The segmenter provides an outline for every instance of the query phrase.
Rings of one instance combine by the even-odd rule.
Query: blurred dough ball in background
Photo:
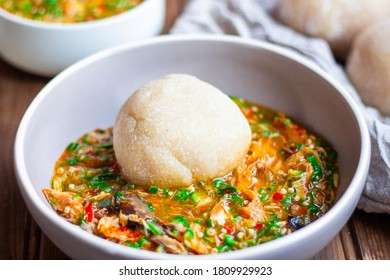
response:
[[[358,35],[353,44],[347,64],[347,72],[351,80],[354,84],[363,101],[367,104],[378,108],[382,114],[390,116],[390,19],[370,27]]]
[[[315,37],[319,37],[325,39],[330,45],[335,56],[343,61],[347,56],[354,37],[358,32],[375,23],[386,18],[390,15],[390,0],[280,0],[276,10],[276,17],[282,22],[299,32]]]

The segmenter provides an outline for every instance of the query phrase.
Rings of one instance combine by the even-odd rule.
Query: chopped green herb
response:
[[[177,199],[182,203],[184,203],[188,198],[190,194],[190,192],[186,189],[181,189],[177,190],[175,197]]]
[[[229,246],[227,245],[221,245],[217,247],[218,252],[220,253],[221,252],[225,252],[229,251]]]
[[[125,184],[127,185],[123,186],[123,188],[128,189],[133,189],[137,186],[134,184]]]
[[[266,202],[269,198],[269,195],[266,193],[265,193],[261,195],[260,199],[262,202]]]
[[[262,134],[263,134],[264,137],[269,137],[270,135],[270,131],[268,130],[263,130]]]
[[[284,209],[287,211],[288,211],[292,202],[292,199],[295,195],[295,193],[291,194],[287,194],[281,201],[282,204]]]
[[[180,215],[182,216],[177,216],[171,220],[173,221],[172,222],[175,224],[181,224],[186,227],[189,227],[190,225],[187,220],[187,217]]]
[[[240,197],[236,194],[232,194],[230,197],[231,200],[237,203],[241,206],[243,206],[243,201],[241,197]]]
[[[320,209],[319,208],[316,204],[311,204],[308,206],[308,210],[309,209],[311,213],[315,214],[319,212]]]
[[[232,101],[233,101],[240,107],[246,108],[249,107],[245,102],[245,101],[238,97],[234,96],[229,96]]]
[[[22,5],[22,9],[26,12],[28,12],[32,10],[32,6],[33,7],[31,2],[24,2]]]
[[[208,227],[214,227],[215,225],[213,220],[212,219],[208,219],[206,223]]]
[[[83,140],[83,143],[89,144],[89,140],[90,134],[86,134],[83,138],[82,142]]]
[[[161,227],[155,224],[148,222],[146,222],[149,230],[155,235],[162,235],[163,233],[163,231]]]
[[[115,173],[105,173],[97,175],[96,179],[97,178],[100,181],[109,181],[115,179],[116,177]]]
[[[197,205],[201,200],[200,194],[196,192],[195,192],[190,195],[192,200],[193,200],[194,204]]]
[[[233,246],[237,244],[236,240],[235,242],[234,240],[234,236],[229,235],[225,235],[224,239],[226,244],[229,246]]]
[[[149,193],[154,194],[158,193],[159,189],[158,187],[154,186],[150,186],[149,189]]]
[[[320,165],[317,159],[317,157],[311,154],[307,156],[307,158],[311,165],[313,169],[314,170],[313,175],[311,179],[313,181],[318,181],[322,176],[322,170]]]
[[[76,156],[73,158],[67,158],[66,160],[69,165],[74,165],[79,162],[80,162],[79,158]]]
[[[195,236],[193,231],[189,229],[186,229],[185,233],[184,234],[184,238],[188,240],[190,240],[194,238],[194,236]]]
[[[221,193],[226,191],[230,191],[237,192],[237,189],[234,187],[228,184],[224,181],[220,179],[214,179],[213,182],[213,184],[217,190]]]
[[[44,0],[44,3],[50,7],[56,6],[58,5],[58,1],[56,0]]]

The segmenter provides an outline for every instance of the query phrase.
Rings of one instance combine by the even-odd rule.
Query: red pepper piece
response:
[[[263,224],[259,223],[255,225],[254,228],[254,229],[259,230],[263,228]]]
[[[113,169],[117,171],[120,171],[120,164],[119,166],[118,162],[115,162],[114,166],[113,164]]]
[[[94,216],[93,211],[92,203],[88,203],[85,209],[85,216],[88,223],[92,222]]]
[[[120,230],[122,232],[123,232],[129,229],[128,227],[124,226],[125,227],[121,227]]]
[[[274,193],[273,198],[273,199],[278,200],[282,200],[283,199],[283,195],[281,193],[278,192]]]
[[[224,227],[226,230],[227,234],[229,234],[229,235],[233,233],[235,230],[235,225],[232,223],[226,223],[224,226]]]
[[[134,231],[130,232],[127,236],[129,237],[127,238],[134,239],[138,239],[141,235],[139,232]]]

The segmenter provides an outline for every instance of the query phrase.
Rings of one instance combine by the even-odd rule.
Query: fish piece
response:
[[[203,212],[207,210],[210,206],[213,201],[213,198],[209,197],[206,197],[202,199],[201,200],[196,206],[201,212]]]
[[[124,215],[128,215],[132,214],[137,216],[145,220],[149,220],[154,218],[154,215],[150,210],[148,206],[144,200],[138,196],[134,195],[130,195],[130,196],[125,197],[120,200],[120,209]]]
[[[225,195],[213,208],[210,213],[210,219],[214,221],[218,224],[222,226],[224,225],[227,220],[232,219],[232,215],[229,210],[230,210],[229,205],[229,200],[227,195]]]
[[[97,207],[95,208],[102,209],[113,210],[115,205],[114,204],[114,198],[112,194],[110,193],[103,193],[105,194],[100,194],[89,198],[88,201],[92,203]]]
[[[194,234],[193,238],[189,239],[184,239],[184,242],[185,246],[189,248],[194,252],[198,254],[208,254],[212,252],[212,247],[207,244],[204,243],[199,236],[200,236],[200,232],[202,235],[204,231],[204,227],[198,224],[193,223],[190,228],[194,233]]]
[[[151,220],[155,218],[153,214],[148,207],[146,203],[143,199],[138,196],[134,195],[129,195],[131,196],[125,197],[120,199],[119,206],[120,211],[119,214],[120,223],[124,226],[126,226],[132,229],[141,228],[147,228],[146,224],[146,220]]]
[[[133,241],[139,237],[141,235],[138,232],[128,228],[123,228],[120,223],[119,218],[114,216],[108,216],[101,218],[98,223],[96,228],[99,234],[108,239],[116,242],[121,243],[125,241]]]
[[[239,209],[238,210],[238,211],[243,217],[252,219],[254,221],[258,223],[260,222],[263,223],[266,221],[266,213],[264,210],[262,202],[261,202],[259,197],[255,197],[254,199],[245,206]]]
[[[124,227],[128,227],[131,229],[143,229],[147,228],[147,225],[145,220],[141,218],[140,218],[136,215],[133,214],[125,215],[121,211],[118,216],[119,216],[119,220],[121,225]]]
[[[186,254],[188,253],[184,246],[175,239],[172,238],[167,235],[154,235],[151,237],[151,241],[152,241],[159,245],[162,245],[167,253],[180,254]]]
[[[183,239],[182,235],[178,234],[176,235],[173,233],[175,230],[179,232],[184,232],[186,229],[185,225],[179,224],[170,223],[168,224],[163,225],[163,229],[164,229],[167,235],[181,242],[183,241]]]
[[[50,203],[54,210],[58,212],[62,216],[72,223],[75,224],[79,224],[81,219],[83,219],[84,215],[84,198],[78,196],[77,198],[76,193],[70,192],[63,192],[52,189],[42,189],[43,192],[48,202]]]

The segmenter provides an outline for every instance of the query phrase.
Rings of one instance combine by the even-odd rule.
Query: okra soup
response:
[[[320,218],[331,208],[336,196],[339,179],[337,152],[322,138],[310,132],[283,113],[238,97],[225,97],[244,119],[250,133],[247,147],[230,169],[219,175],[196,175],[204,162],[198,161],[192,168],[178,152],[162,153],[166,157],[173,155],[192,172],[191,181],[163,181],[172,174],[167,172],[160,181],[153,177],[157,171],[148,173],[149,164],[160,164],[162,160],[156,160],[161,150],[166,149],[156,144],[144,145],[140,151],[131,150],[129,142],[126,151],[132,151],[124,158],[121,149],[117,144],[120,126],[90,131],[68,145],[55,163],[54,172],[49,188],[42,190],[48,202],[57,213],[71,223],[94,235],[128,247],[164,253],[179,254],[214,254],[247,248],[280,238],[301,229]],[[129,133],[137,135],[139,127],[146,126],[145,119],[149,116],[144,109],[142,117],[133,112],[137,123]],[[198,125],[197,133],[202,133],[202,124],[174,115],[176,120],[189,126]],[[171,106],[170,114],[176,114],[174,95],[169,101],[165,96],[162,100]],[[145,136],[135,136],[136,141],[148,138],[154,141],[153,131],[149,129]],[[188,143],[196,137],[175,139],[189,150]],[[142,171],[129,168],[126,162],[127,158]],[[178,129],[174,120],[166,125],[174,131]],[[215,135],[202,135],[208,142],[212,142]],[[126,105],[137,106],[137,102],[131,97]],[[227,155],[235,151],[230,149],[220,151]],[[203,148],[198,143],[195,148],[201,153]],[[170,164],[168,170],[174,172],[175,166]],[[143,159],[135,159],[133,154],[139,154]],[[224,160],[216,163],[223,165],[229,160]],[[165,139],[159,139],[156,143],[164,143]],[[225,135],[222,141],[231,141]],[[168,91],[160,87],[157,92]],[[139,145],[132,141],[130,145]],[[145,155],[151,151],[151,156]]]
[[[91,21],[110,17],[132,9],[142,2],[144,0],[0,0],[0,7],[9,12],[25,18],[46,22],[50,22],[71,23]]]

